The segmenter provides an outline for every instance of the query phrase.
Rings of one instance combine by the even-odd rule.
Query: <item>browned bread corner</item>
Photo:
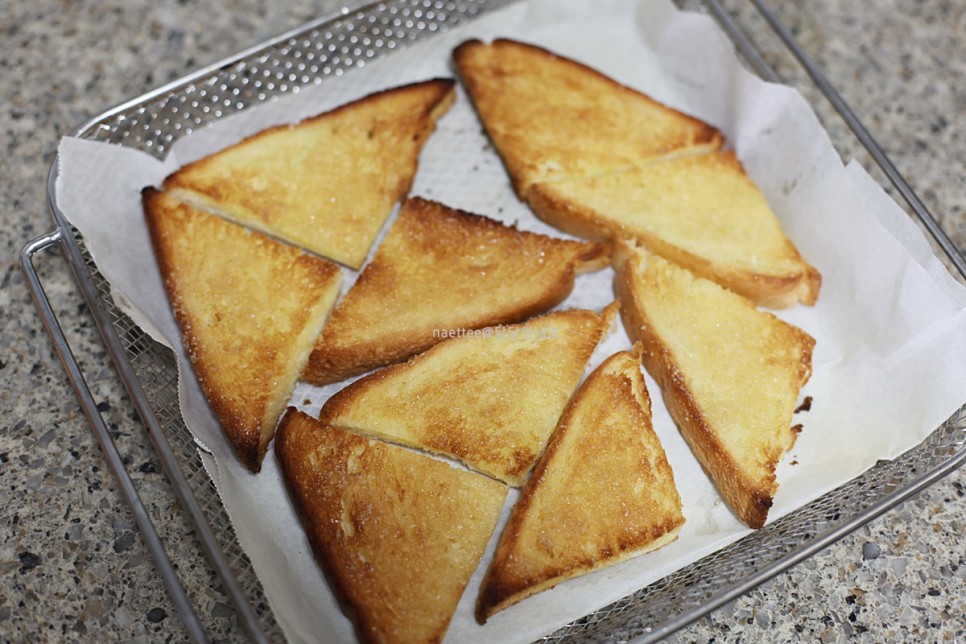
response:
[[[231,147],[181,168],[165,180],[164,189],[184,200],[354,268],[360,268],[373,241],[396,201],[409,191],[422,147],[438,120],[455,99],[454,82],[448,79],[436,79],[381,91],[293,125],[269,128]]]
[[[640,369],[640,355],[622,351],[608,358],[589,376],[569,404],[511,514],[481,586],[476,609],[477,620],[482,624],[494,613],[561,582],[655,549],[675,540],[684,521],[680,499],[668,461],[652,425],[650,400]]]
[[[320,413],[320,420],[345,429],[454,458],[476,470],[519,487],[541,452],[557,421],[582,376],[587,360],[604,334],[609,331],[617,308],[611,305],[602,314],[582,309],[553,312],[520,324],[483,329],[444,341],[411,359],[363,377],[329,398]]]
[[[696,457],[736,515],[750,527],[763,527],[778,484],[775,471],[779,459],[793,444],[797,435],[790,425],[800,391],[810,377],[814,339],[800,329],[758,309],[750,301],[631,244],[617,244],[615,289],[621,302],[621,315],[630,338],[643,344],[642,362],[661,387],[666,405]]]
[[[446,338],[449,332],[517,322],[556,306],[571,293],[576,275],[609,265],[609,248],[604,244],[565,240],[522,231],[487,218],[448,207],[437,202],[415,197],[405,200],[398,217],[373,258],[348,294],[339,302],[314,349],[301,379],[317,385],[334,382],[407,358]]]
[[[466,41],[454,50],[453,57],[459,75],[490,137],[505,163],[517,194],[525,201],[532,184],[570,176],[587,176],[633,166],[644,160],[692,146],[717,147],[722,139],[716,129],[623,85],[587,66],[533,45],[507,39],[498,39],[489,44],[476,40]]]
[[[463,470],[407,449],[355,435],[324,424],[291,408],[280,423],[275,450],[286,486],[316,556],[364,642],[441,642],[466,586],[494,530],[507,493],[507,487],[487,477]]]
[[[169,195],[150,188],[143,192],[144,212],[161,275],[190,360],[204,392],[239,460],[254,473],[258,471],[278,420],[339,291],[342,271],[334,264],[179,202]]]

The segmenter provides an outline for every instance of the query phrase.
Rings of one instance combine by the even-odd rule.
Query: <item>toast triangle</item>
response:
[[[532,186],[528,200],[538,217],[563,230],[590,239],[632,238],[652,252],[689,269],[693,273],[716,282],[764,306],[781,309],[798,303],[815,304],[820,288],[822,275],[804,260],[782,230],[780,223],[757,186],[750,180],[733,151],[720,150],[703,154],[671,155],[630,170],[588,177],[575,177]]]
[[[805,261],[785,235],[760,190],[750,180],[733,152],[722,150],[723,136],[711,126],[663,105],[583,65],[534,46],[499,38],[489,45],[473,39],[454,49],[454,58],[461,79],[509,173],[516,192],[543,220],[569,233],[597,241],[632,237],[654,252],[763,305],[776,308],[816,302],[822,275]]]
[[[452,209],[438,203],[416,197],[405,200],[393,227],[351,290],[336,307],[314,349],[301,379],[317,385],[335,382],[398,361],[425,350],[455,330],[476,329],[493,325],[514,323],[547,310],[564,300],[573,288],[575,275],[602,268],[609,263],[609,249],[603,244],[566,240],[520,231],[484,217]]]
[[[453,58],[460,77],[494,145],[505,163],[518,196],[525,201],[531,185],[570,176],[588,176],[634,166],[645,160],[685,148],[717,148],[721,142],[720,134],[713,127],[666,106],[582,64],[529,44],[506,39],[496,39],[489,45],[475,39],[465,42],[454,50]]]
[[[494,530],[507,494],[506,485],[401,447],[369,439],[325,425],[291,408],[280,424],[275,450],[288,491],[316,556],[363,642],[441,642],[466,586],[479,561]]]
[[[581,309],[553,312],[518,325],[493,327],[446,340],[408,361],[385,368],[356,381],[330,398],[320,411],[320,419],[327,424],[457,459],[471,468],[519,487],[538,457],[584,371],[585,364],[602,336],[609,331],[616,311],[612,305],[601,314]]]
[[[674,541],[684,521],[680,498],[664,450],[652,427],[650,401],[640,369],[640,357],[634,353],[620,352],[607,359],[587,378],[570,403],[510,515],[481,586],[477,604],[477,620],[482,624],[494,613],[561,582],[623,561]]]
[[[420,150],[439,118],[453,102],[455,95],[453,80],[437,79],[378,92],[294,125],[274,127],[257,134],[233,146],[181,168],[165,180],[164,189],[195,206],[214,211],[236,221],[356,269],[362,265],[377,234],[398,199],[408,192],[415,174]]]
[[[736,515],[751,528],[763,527],[778,485],[774,469],[784,452],[792,447],[798,432],[790,424],[800,391],[809,378],[814,341],[807,333],[755,307],[750,301],[635,246],[621,243],[617,249],[615,288],[621,303],[621,315],[630,338],[643,344],[642,362],[661,387],[669,411],[696,457]]]
[[[170,196],[149,188],[142,193],[145,215],[162,278],[189,357],[203,391],[241,463],[257,473],[280,416],[339,291],[342,271],[337,265],[178,202]]]

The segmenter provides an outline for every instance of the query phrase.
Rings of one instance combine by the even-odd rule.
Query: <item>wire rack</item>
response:
[[[237,635],[264,642],[284,639],[248,558],[236,541],[231,523],[179,411],[176,364],[172,352],[154,341],[115,306],[108,283],[97,270],[79,234],[63,219],[54,192],[57,164],[55,160],[47,189],[56,230],[26,245],[21,258],[28,283],[77,394],[144,535],[191,639],[203,642],[209,635],[197,616],[117,454],[48,301],[32,262],[36,252],[59,246],[74,271],[103,338],[185,510],[192,522],[244,630]],[[313,84],[324,83],[372,60],[508,4],[511,0],[392,0],[360,7],[309,24],[97,116],[78,128],[74,136],[125,145],[161,158],[176,139],[221,118]],[[545,637],[546,641],[651,641],[666,636],[816,552],[952,471],[966,461],[966,406],[913,449],[893,461],[883,461],[849,483],[739,541]],[[966,278],[966,263],[863,126],[768,8],[758,0],[751,0],[754,7],[838,113],[899,192],[959,273]],[[781,80],[728,11],[716,0],[689,0],[681,5],[712,14],[732,39],[747,65],[767,80]]]

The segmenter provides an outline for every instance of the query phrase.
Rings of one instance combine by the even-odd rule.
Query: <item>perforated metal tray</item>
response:
[[[27,244],[20,259],[35,300],[107,460],[129,502],[191,639],[207,640],[206,624],[197,616],[126,471],[47,298],[34,266],[36,253],[59,246],[75,274],[107,348],[135,404],[184,509],[196,526],[197,539],[207,552],[242,625],[255,641],[283,639],[249,561],[235,540],[233,530],[212,482],[207,476],[179,410],[176,366],[171,351],[153,341],[114,305],[108,284],[97,270],[79,234],[65,221],[54,192],[58,164],[54,161],[47,192],[56,230]],[[175,140],[213,121],[312,84],[327,82],[372,60],[505,5],[513,0],[393,0],[363,6],[307,25],[92,118],[72,134],[80,138],[118,143],[162,157]],[[893,461],[884,462],[814,502],[735,543],[603,609],[567,625],[545,639],[553,641],[624,640],[636,638],[651,642],[676,630],[811,555],[962,465],[966,460],[966,406],[937,428],[923,443]],[[764,4],[750,1],[799,66],[792,73],[809,77],[855,136],[844,147],[862,145],[934,239],[948,263],[966,279],[966,263],[857,118]],[[768,80],[783,80],[718,0],[685,1],[686,8],[711,13],[729,34],[749,67]]]

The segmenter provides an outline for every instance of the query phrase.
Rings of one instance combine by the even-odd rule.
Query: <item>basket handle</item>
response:
[[[71,385],[121,491],[130,507],[137,525],[164,581],[186,631],[193,642],[207,642],[208,638],[202,625],[190,602],[151,519],[124,464],[74,355],[35,268],[34,257],[38,252],[64,245],[62,232],[58,230],[35,239],[24,246],[20,256],[21,268],[26,278],[27,285],[70,381]]]

